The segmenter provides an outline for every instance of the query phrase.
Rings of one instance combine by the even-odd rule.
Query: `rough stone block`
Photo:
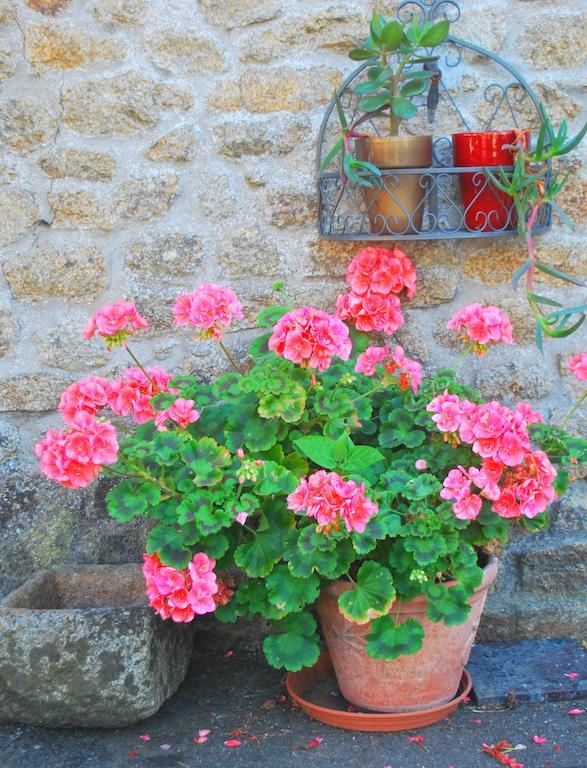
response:
[[[52,142],[57,134],[58,126],[55,117],[43,106],[39,103],[27,100],[9,99],[0,109],[0,139],[5,146],[20,154],[27,154]]]
[[[147,604],[140,565],[131,564],[60,567],[38,573],[7,597],[0,609],[0,719],[51,726],[118,727],[131,724],[154,714],[184,680],[192,651],[192,626],[162,621]]]
[[[100,39],[75,29],[44,26],[30,26],[26,31],[26,51],[27,59],[38,72],[43,72],[53,70],[65,70],[83,67],[94,67],[100,63],[107,63],[119,60],[125,56],[126,50],[120,40],[112,39]]]
[[[552,593],[556,592],[569,596],[581,596],[587,592],[587,542],[580,541],[564,546],[559,546],[522,553],[520,557],[521,581],[522,588],[527,592],[546,593]]]
[[[587,698],[587,666],[584,653],[579,643],[568,639],[543,639],[539,640],[512,642],[496,642],[477,645],[473,647],[467,668],[473,679],[473,689],[478,705],[505,704],[512,693],[520,703],[528,702],[565,701]],[[567,678],[565,673],[577,673],[579,677]]]
[[[59,250],[50,246],[35,248],[25,256],[21,255],[6,261],[3,265],[4,275],[15,298],[36,302],[48,297],[59,297],[85,302],[96,297],[105,289],[108,281],[108,271],[103,253],[94,245],[80,247],[74,250]]]

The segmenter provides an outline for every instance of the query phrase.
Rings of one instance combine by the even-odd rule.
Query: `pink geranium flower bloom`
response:
[[[225,288],[217,284],[206,283],[201,285],[191,293],[180,294],[173,307],[174,325],[190,325],[200,330],[202,338],[213,338],[221,341],[225,329],[229,327],[234,319],[243,318],[243,306],[230,288]]]
[[[216,596],[220,589],[214,569],[216,562],[201,551],[195,555],[186,569],[178,570],[162,564],[157,553],[143,555],[144,562],[143,571],[146,583],[146,589],[150,604],[163,619],[170,618],[176,622],[190,622],[196,616],[214,611],[218,603]],[[228,589],[229,595],[225,594],[225,589],[221,599],[227,602],[232,595],[232,591]]]
[[[126,339],[137,330],[149,328],[147,321],[139,315],[134,302],[119,301],[113,304],[106,305],[97,311],[90,319],[84,327],[82,333],[84,339],[91,339],[96,332],[105,339],[109,350],[114,346],[124,345]]]
[[[347,530],[362,533],[371,517],[378,513],[378,507],[374,502],[366,497],[364,484],[359,485],[353,480],[346,481],[337,473],[320,470],[306,478],[302,478],[299,485],[293,493],[288,496],[288,509],[299,512],[305,511],[306,515],[316,519],[319,530],[338,530],[340,522],[343,521]]]
[[[454,330],[466,341],[473,342],[473,351],[480,356],[484,355],[490,343],[500,343],[513,344],[513,339],[512,335],[513,329],[507,316],[500,308],[493,306],[484,307],[481,303],[474,303],[465,307],[449,320],[447,328]]]
[[[349,358],[352,347],[348,329],[337,316],[328,314],[312,307],[306,307],[286,313],[278,320],[268,343],[269,349],[286,359],[305,367],[311,367],[323,372],[331,365],[332,357],[337,356],[344,360]]]
[[[569,369],[579,381],[583,381],[587,380],[587,352],[575,354],[569,361],[568,366]]]
[[[386,248],[368,247],[361,251],[351,262],[347,271],[347,280],[353,293],[360,295],[371,293],[385,295],[392,293],[400,293],[405,288],[408,298],[412,298],[416,291],[416,272],[410,259],[397,247],[392,251]]]
[[[393,293],[385,296],[370,292],[361,295],[352,293],[339,296],[336,305],[337,314],[341,319],[350,321],[358,330],[366,332],[380,332],[391,335],[403,324],[404,320],[399,299]]]
[[[169,388],[168,384],[172,376],[159,367],[145,369],[148,377],[140,367],[134,367],[124,371],[122,377],[110,383],[109,400],[109,405],[113,413],[118,416],[132,415],[137,425],[155,419],[156,413],[151,403],[152,398],[157,394],[163,392],[170,392],[177,393],[178,390]]]
[[[175,422],[180,428],[185,429],[200,418],[200,412],[194,408],[194,400],[189,400],[182,398],[177,398],[173,404],[166,409],[156,413],[155,418],[155,425],[160,432],[166,429],[165,425],[168,420]]]
[[[82,411],[77,414],[73,423],[67,431],[50,429],[44,439],[35,445],[35,452],[40,460],[40,469],[47,477],[69,488],[80,488],[87,487],[102,469],[103,465],[117,462],[118,444],[114,427],[106,422],[97,423],[93,415]]]
[[[58,408],[66,424],[72,424],[78,412],[82,411],[91,414],[96,414],[108,405],[108,400],[110,388],[110,383],[107,379],[100,377],[89,377],[80,381],[75,382],[65,389],[61,396]]]
[[[382,364],[384,371],[388,374],[397,374],[399,387],[404,390],[410,388],[416,393],[422,380],[422,366],[417,361],[407,358],[402,347],[397,345],[392,354],[390,347],[387,345],[383,347],[372,346],[358,356],[355,371],[371,377],[377,373],[376,365]]]

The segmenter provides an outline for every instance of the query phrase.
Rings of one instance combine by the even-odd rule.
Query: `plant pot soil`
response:
[[[328,585],[321,593],[317,606],[322,632],[330,654],[340,689],[345,698],[357,707],[378,712],[411,712],[437,707],[452,701],[456,696],[475,636],[485,602],[488,589],[497,576],[498,562],[493,556],[484,568],[483,581],[470,599],[471,610],[464,624],[452,627],[430,621],[426,616],[427,599],[422,595],[400,604],[398,622],[402,623],[409,618],[416,618],[422,625],[426,634],[421,649],[416,654],[401,656],[393,661],[373,659],[365,651],[365,636],[370,632],[370,623],[360,625],[347,621],[338,609],[338,596],[354,587],[350,582],[340,580]],[[389,612],[397,616],[398,607],[395,603]],[[445,585],[449,587],[457,582],[450,582]]]
[[[465,214],[465,224],[470,231],[493,231],[515,228],[516,221],[512,198],[488,182],[483,171],[468,174],[464,173],[459,174],[459,182],[462,202]],[[482,167],[513,166],[514,156],[512,150],[503,147],[514,144],[520,133],[512,130],[503,132],[461,132],[452,135],[453,159],[455,167]],[[524,146],[528,148],[530,141],[531,131],[523,131]]]
[[[381,180],[374,179],[378,186],[371,188],[362,187],[362,193],[368,208],[368,214],[373,234],[403,234],[421,230],[425,205],[425,199],[428,186],[421,174],[382,175]],[[355,151],[357,159],[370,162],[382,171],[407,168],[429,168],[432,163],[432,136],[409,136],[407,137],[368,137],[355,140]]]

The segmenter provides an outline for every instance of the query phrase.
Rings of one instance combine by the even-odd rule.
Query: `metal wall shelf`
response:
[[[382,170],[382,177],[366,175],[376,185],[375,192],[365,192],[365,187],[351,182],[342,183],[336,159],[323,173],[318,172],[324,159],[339,134],[340,129],[334,98],[328,106],[319,133],[317,153],[319,231],[323,238],[342,240],[403,240],[513,236],[516,232],[515,211],[489,182],[482,167],[453,167],[451,134],[464,131],[516,130],[536,127],[540,125],[539,100],[527,81],[517,69],[497,55],[477,45],[451,35],[443,45],[435,49],[442,74],[437,111],[428,112],[424,94],[417,102],[418,115],[404,124],[406,130],[415,135],[435,133],[435,127],[448,134],[434,139],[433,164],[430,168]],[[406,175],[417,176],[424,193],[422,202],[414,213],[402,209],[404,221],[392,216],[386,218],[377,212],[377,199],[384,194],[399,203],[394,193]],[[396,16],[403,21],[415,14],[432,21],[445,17],[453,24],[460,16],[459,4],[453,0],[408,0],[399,6]],[[338,94],[349,125],[358,115],[357,105],[359,98],[353,91],[366,77],[369,61],[361,64],[343,83]],[[475,204],[479,197],[487,194],[495,199],[495,208],[489,215],[477,212]],[[461,199],[459,178],[464,176],[474,187],[474,198],[465,206]],[[550,206],[543,206],[534,232],[546,231],[551,225]],[[362,124],[361,130],[374,136],[385,135],[382,121],[373,120]]]

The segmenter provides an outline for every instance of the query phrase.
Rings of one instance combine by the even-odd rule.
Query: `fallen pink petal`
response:
[[[481,724],[482,722],[482,720],[480,719],[472,719],[471,723],[472,722],[477,724]]]
[[[582,715],[585,711],[585,710],[577,708],[572,708],[574,709],[569,710],[567,714],[573,716]]]
[[[164,744],[160,745],[160,748],[165,751],[169,751],[172,747],[172,745],[168,744]]]
[[[229,739],[224,742],[224,746],[225,746],[229,748],[233,748],[241,746],[242,742],[238,739]]]
[[[575,672],[567,672],[569,673],[564,673],[564,676],[571,679],[575,679],[579,677],[579,674]]]
[[[150,741],[152,737],[146,734],[144,735],[140,735],[139,738],[141,741],[146,742]]]
[[[548,739],[547,738],[536,735],[534,735],[532,739],[534,743],[539,744],[543,744],[547,743]]]

